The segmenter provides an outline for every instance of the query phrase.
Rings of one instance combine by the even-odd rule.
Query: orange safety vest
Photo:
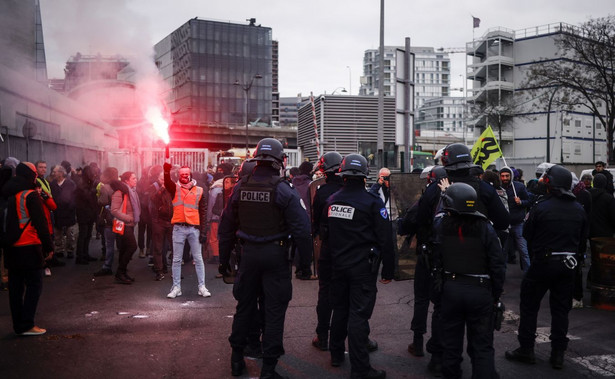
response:
[[[175,196],[173,200],[173,216],[171,222],[172,224],[179,223],[187,223],[193,225],[200,225],[199,211],[198,207],[202,196],[203,196],[203,188],[194,185],[182,198],[182,188],[178,184],[176,187]]]
[[[29,212],[26,206],[26,199],[28,195],[34,192],[34,190],[27,190],[19,192],[16,196],[16,207],[20,230],[23,230],[21,236],[13,246],[19,246],[38,245],[42,244],[34,226],[31,224]]]

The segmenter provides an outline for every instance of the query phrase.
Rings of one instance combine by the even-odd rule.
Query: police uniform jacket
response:
[[[375,248],[381,255],[383,264],[382,279],[393,279],[393,252],[391,226],[386,209],[382,201],[378,196],[368,192],[361,181],[347,181],[345,185],[328,199],[326,207],[327,216],[325,222],[325,235],[323,235],[323,242],[331,251],[333,267],[336,271],[351,268],[369,258],[371,248]]]
[[[221,262],[228,262],[233,248],[237,238],[246,242],[257,243],[266,243],[274,241],[287,241],[289,234],[292,236],[300,253],[311,254],[310,225],[306,211],[301,204],[297,191],[292,188],[289,183],[283,180],[276,180],[275,191],[272,199],[273,205],[280,210],[283,224],[281,229],[268,235],[258,235],[250,234],[243,230],[239,217],[239,204],[242,185],[246,185],[249,180],[264,183],[271,182],[272,178],[279,178],[279,171],[269,166],[256,166],[252,175],[242,177],[233,188],[230,198],[222,214],[218,231],[220,255]],[[261,220],[254,218],[253,222],[258,224]]]
[[[535,258],[553,252],[577,252],[578,246],[588,235],[588,224],[584,208],[571,196],[560,196],[548,195],[538,202],[531,210],[524,226],[523,237],[527,240],[530,257]]]

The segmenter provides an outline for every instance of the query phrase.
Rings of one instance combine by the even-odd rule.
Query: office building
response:
[[[193,18],[155,45],[155,60],[161,74],[171,89],[168,98],[168,105],[171,112],[175,114],[175,120],[183,124],[196,125],[244,126],[244,102],[247,96],[247,119],[250,124],[262,126],[272,124],[274,103],[274,78],[277,87],[277,72],[272,69],[278,65],[274,60],[274,47],[271,28],[256,25],[256,19],[248,19],[249,23],[242,24]],[[277,61],[277,48],[275,48],[275,56]]]
[[[569,110],[553,108],[549,113],[541,107],[532,108],[539,97],[552,95],[554,88],[545,88],[543,95],[532,95],[522,88],[526,72],[535,62],[547,60],[557,61],[562,59],[562,54],[555,41],[564,33],[575,33],[576,27],[563,23],[557,23],[514,31],[503,27],[495,27],[487,30],[484,35],[466,45],[467,54],[472,58],[467,67],[467,76],[470,83],[467,100],[470,107],[487,109],[483,114],[468,120],[468,124],[476,127],[475,137],[490,124],[497,136],[501,135],[500,143],[507,158],[507,163],[533,170],[535,166],[548,158],[553,163],[562,163],[568,165],[590,164],[598,160],[606,160],[606,136],[604,126],[600,124],[591,112],[579,107]],[[550,129],[547,136],[547,117],[549,117]],[[547,138],[549,138],[549,151],[547,154]]]
[[[447,52],[438,51],[431,47],[411,47],[410,51],[415,55],[415,74],[414,78],[415,98],[415,109],[420,108],[427,99],[450,96],[450,60]],[[371,49],[365,51],[363,63],[364,71],[359,95],[378,95],[379,67],[379,49]],[[384,90],[385,96],[395,96],[396,55],[399,50],[404,51],[404,46],[384,46]]]

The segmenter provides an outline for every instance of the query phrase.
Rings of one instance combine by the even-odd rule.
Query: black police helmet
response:
[[[546,170],[544,176],[543,181],[552,192],[575,197],[571,191],[572,181],[572,175],[569,170],[559,165],[554,165]]]
[[[319,160],[317,168],[321,171],[326,172],[334,172],[338,170],[343,158],[338,152],[329,152],[322,155]]]
[[[251,174],[254,169],[256,165],[256,161],[252,160],[247,160],[242,163],[242,164],[239,170],[238,175],[240,177]]]
[[[465,183],[458,182],[450,185],[442,195],[443,199],[443,209],[456,214],[470,215],[484,218],[485,216],[481,213],[477,211],[477,194],[473,187]]]
[[[368,164],[366,158],[359,154],[349,154],[341,161],[339,172],[336,174],[340,176],[357,177],[361,177],[365,178],[368,176],[369,172]]]
[[[473,166],[471,154],[470,149],[465,145],[461,143],[453,143],[445,147],[441,159],[443,164],[447,170],[454,170],[466,168],[469,168]]]
[[[444,167],[440,166],[434,166],[430,172],[429,175],[428,179],[429,183],[437,183],[442,179],[447,177],[447,173]]]
[[[265,138],[260,140],[256,148],[254,155],[253,161],[276,161],[279,163],[283,163],[286,156],[281,142],[276,139],[272,138]]]

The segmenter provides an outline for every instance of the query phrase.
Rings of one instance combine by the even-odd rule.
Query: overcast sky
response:
[[[242,0],[40,0],[49,77],[62,77],[65,61],[77,52],[84,54],[115,54],[138,55],[145,59],[152,55],[152,46],[193,17],[207,19],[245,23],[248,18],[256,18],[256,23],[272,28],[273,38],[279,42],[280,96],[308,95],[311,90],[314,94],[329,93],[339,87],[352,88],[352,94],[358,94],[364,50],[378,48],[380,0],[266,0],[262,1]],[[466,42],[482,35],[490,28],[499,26],[515,30],[560,22],[578,24],[592,18],[615,14],[615,0],[385,0],[385,45],[403,45],[405,37],[410,37],[412,45],[451,48],[464,47]],[[452,87],[462,87],[465,62],[463,54],[452,54]],[[472,29],[472,15],[481,19],[480,28]]]

